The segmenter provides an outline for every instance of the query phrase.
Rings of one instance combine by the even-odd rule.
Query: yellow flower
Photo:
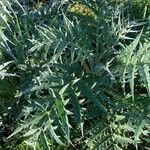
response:
[[[73,2],[71,6],[70,7],[70,12],[80,13],[81,14],[90,16],[94,16],[94,13],[91,9],[84,5],[79,2]]]

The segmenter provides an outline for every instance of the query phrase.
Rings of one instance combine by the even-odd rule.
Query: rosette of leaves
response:
[[[73,129],[74,124],[80,133],[80,137],[84,135],[83,129],[84,120],[102,115],[107,110],[105,106],[109,99],[105,94],[104,89],[111,85],[110,76],[102,63],[98,68],[101,68],[101,72],[97,71],[97,65],[94,65],[94,55],[91,44],[87,44],[85,41],[91,39],[86,32],[82,30],[81,24],[76,20],[70,21],[65,12],[63,2],[56,1],[44,7],[37,8],[28,7],[27,3],[22,3],[22,5],[17,1],[10,2],[4,1],[9,6],[7,8],[12,19],[7,23],[10,28],[6,28],[3,33],[11,39],[11,42],[7,40],[3,40],[2,48],[3,54],[6,55],[5,60],[14,60],[14,65],[9,69],[17,74],[17,78],[10,80],[14,87],[16,87],[15,96],[10,97],[14,100],[14,104],[10,107],[6,118],[8,119],[13,116],[13,118],[9,125],[14,132],[5,140],[6,144],[2,145],[10,148],[23,142],[35,149],[55,149],[57,145],[61,145],[65,147],[73,143],[70,134]],[[14,138],[17,138],[16,142],[12,142]],[[14,145],[13,146],[7,145],[8,142]]]
[[[2,16],[1,29],[1,41],[0,46],[3,58],[2,63],[14,61],[7,69],[2,67],[2,71],[18,74],[14,78],[4,77],[3,81],[9,81],[13,93],[9,98],[11,101],[8,108],[4,100],[5,109],[2,112],[2,126],[10,130],[2,140],[2,148],[14,149],[22,146],[24,150],[27,145],[33,149],[54,149],[61,148],[68,149],[73,147],[77,148],[77,141],[86,139],[86,123],[98,119],[97,124],[103,124],[108,130],[104,133],[100,143],[92,136],[94,142],[89,141],[87,145],[91,149],[98,146],[104,148],[106,143],[102,144],[104,139],[107,141],[108,132],[111,131],[111,142],[119,147],[124,148],[131,144],[133,146],[139,144],[141,136],[145,135],[147,141],[147,129],[141,132],[135,131],[135,124],[141,124],[136,120],[133,124],[132,134],[136,132],[136,138],[126,135],[128,132],[121,129],[117,130],[119,125],[124,125],[129,117],[129,112],[135,112],[138,119],[137,111],[129,107],[130,103],[122,110],[120,104],[116,106],[120,108],[113,108],[116,103],[110,99],[116,94],[110,94],[117,77],[116,73],[120,66],[119,75],[120,79],[125,79],[120,75],[128,66],[128,59],[124,58],[131,50],[131,57],[136,54],[134,50],[139,42],[139,35],[130,45],[128,40],[132,40],[136,34],[136,31],[132,38],[128,38],[132,31],[132,27],[140,25],[125,19],[119,13],[115,16],[116,11],[108,1],[88,1],[82,0],[81,3],[94,12],[95,16],[91,19],[78,15],[73,14],[68,11],[68,1],[53,0],[46,4],[34,7],[30,6],[28,2],[14,0],[10,1],[4,0],[0,3],[2,7],[1,11]],[[118,61],[122,66],[117,65],[118,68],[114,67],[117,63],[113,61],[117,51],[115,47],[121,43],[127,45],[119,48]],[[147,69],[142,79],[147,89],[149,89],[149,84],[147,84]],[[139,57],[143,56],[148,49],[140,51]],[[142,131],[148,123],[145,120],[144,126],[142,123]],[[138,103],[140,111],[140,115],[144,110]],[[146,40],[141,42],[147,47]],[[99,121],[104,117],[104,124]],[[127,72],[124,77],[129,79]],[[124,59],[126,64],[126,68],[124,68]],[[119,139],[115,143],[114,139]],[[144,115],[149,117],[147,113]],[[135,138],[136,142],[132,142]],[[2,83],[0,86],[3,88]],[[102,132],[100,129],[98,132]],[[83,145],[86,146],[85,142]],[[4,121],[6,119],[7,123]]]

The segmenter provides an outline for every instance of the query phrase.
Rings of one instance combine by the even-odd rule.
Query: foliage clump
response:
[[[134,13],[135,7],[132,10],[128,1],[114,3],[106,0],[92,0],[94,1],[81,0],[72,5],[72,2],[68,0],[34,1],[2,0],[0,3],[0,66],[0,149],[37,150],[62,149],[79,149],[100,150],[107,149],[124,150],[137,149],[142,150],[150,148],[150,21],[148,11],[141,12],[137,17]],[[139,4],[137,10],[142,6]]]

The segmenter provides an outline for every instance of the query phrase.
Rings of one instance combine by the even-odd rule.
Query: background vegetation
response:
[[[68,150],[78,149],[97,150],[146,150],[150,149],[150,6],[150,0],[135,0],[131,1],[115,0],[82,0],[78,1],[60,0],[43,1],[17,0],[1,0],[0,3],[0,149],[5,150]]]

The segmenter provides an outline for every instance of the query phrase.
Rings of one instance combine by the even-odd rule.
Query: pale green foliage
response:
[[[101,121],[96,121],[96,124],[92,125],[90,129],[88,135],[89,133],[91,137],[86,141],[88,148],[89,149],[99,149],[113,149],[117,150],[132,149],[137,148],[135,149],[145,148],[143,142],[148,141],[149,137],[150,121],[149,114],[150,116],[150,112],[149,103],[150,105],[149,99],[145,97],[145,98],[140,97],[137,101],[133,106],[129,106],[128,104],[118,104],[114,107],[113,108],[109,115]],[[140,147],[139,146],[140,144],[144,146]],[[125,100],[128,101],[128,99]]]
[[[99,1],[87,1],[81,0],[82,4],[89,8],[94,12],[95,16],[90,18],[83,15],[79,16],[67,11],[68,1],[52,0],[48,4],[36,5],[28,1],[4,0],[0,2],[1,9],[0,10],[1,17],[0,28],[0,50],[2,54],[2,65],[0,65],[0,76],[4,80],[0,80],[0,89],[4,89],[0,93],[1,116],[0,120],[0,124],[3,135],[2,141],[5,143],[2,148],[12,149],[19,148],[17,146],[23,143],[30,149],[38,150],[59,149],[59,147],[66,149],[79,147],[93,149],[129,149],[131,145],[137,148],[143,140],[148,140],[149,132],[149,104],[147,96],[134,92],[136,84],[135,78],[142,81],[143,87],[147,89],[147,93],[150,95],[149,63],[150,57],[149,52],[150,48],[148,32],[148,28],[141,30],[148,20],[140,20],[132,21],[125,15],[122,7],[113,7],[107,0]],[[135,103],[118,95],[118,91],[113,90],[114,86],[120,81],[124,88],[129,82],[132,95]],[[91,121],[90,129],[87,133],[88,128],[86,124]],[[9,131],[4,131],[5,127],[8,127]],[[125,88],[124,95],[127,93]],[[80,141],[80,146],[77,141]]]
[[[132,94],[133,99],[134,101],[134,81],[136,77],[139,74],[141,76],[141,80],[144,84],[146,87],[148,95],[150,96],[150,74],[149,72],[150,68],[149,63],[150,65],[150,42],[145,38],[144,37],[143,42],[140,42],[141,36],[142,33],[140,33],[130,45],[125,47],[124,48],[120,53],[118,56],[118,58],[121,64],[120,68],[120,74],[122,74],[122,76],[120,76],[123,84],[123,87],[125,87],[125,83],[129,83]]]
[[[7,63],[0,64],[0,78],[2,79],[6,76],[15,76],[15,74],[7,73],[7,71],[6,67],[13,62],[11,61],[9,62],[5,62]]]

